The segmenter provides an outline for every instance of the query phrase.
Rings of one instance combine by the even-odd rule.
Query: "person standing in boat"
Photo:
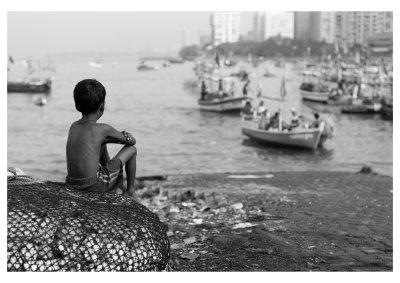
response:
[[[262,130],[268,130],[268,129],[270,125],[270,115],[267,109],[265,109],[261,114],[260,120],[259,123],[259,129]]]
[[[235,83],[233,80],[230,85],[230,89],[229,92],[231,97],[234,97],[236,92],[236,88]]]
[[[207,87],[204,80],[202,80],[201,87],[201,100],[205,100],[207,95],[208,95],[208,92]]]
[[[247,79],[244,85],[242,90],[243,96],[248,96],[249,90],[250,79]]]

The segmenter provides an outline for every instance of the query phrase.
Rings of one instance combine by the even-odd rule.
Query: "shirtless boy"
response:
[[[123,190],[123,167],[124,165],[127,178],[127,188],[124,194],[135,197],[134,190],[134,185],[136,170],[136,159],[137,151],[135,146],[136,142],[135,138],[129,133],[124,131],[120,132],[108,124],[100,123],[96,123],[104,113],[106,91],[103,85],[95,79],[87,79],[80,81],[75,87],[73,92],[76,110],[82,113],[82,118],[77,121],[73,122],[70,128],[66,148],[66,155],[68,176],[66,178],[66,184],[70,187],[77,189],[89,191],[104,192]],[[110,160],[106,144],[108,143],[116,143],[125,144],[113,159]]]

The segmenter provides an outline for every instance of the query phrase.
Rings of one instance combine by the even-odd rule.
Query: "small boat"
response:
[[[143,62],[138,65],[137,70],[142,71],[148,71],[157,70],[161,67],[157,66],[153,66],[149,65],[145,62]]]
[[[168,61],[172,64],[183,64],[184,62],[184,60],[180,58],[169,58]]]
[[[265,77],[274,77],[276,76],[272,73],[267,69],[266,69],[265,73],[262,75]]]
[[[199,99],[198,102],[200,109],[204,111],[223,112],[240,112],[244,106],[245,102],[252,98],[246,97],[228,97],[224,98],[216,98],[209,100],[203,100]]]
[[[101,62],[97,61],[91,61],[90,63],[89,61],[89,66],[95,68],[102,68],[103,64]]]
[[[34,104],[39,106],[43,106],[47,104],[47,99],[45,97],[41,96],[40,97],[36,97],[34,100]]]
[[[257,119],[242,119],[242,133],[252,139],[264,143],[282,146],[312,149],[316,149],[318,147],[323,146],[326,141],[332,137],[333,127],[324,121],[322,120],[317,128],[311,128],[311,129],[300,126],[291,130],[285,129],[283,126],[283,122],[281,116],[283,104],[286,96],[286,88],[285,86],[286,80],[283,76],[280,90],[281,94],[281,98],[277,98],[265,96],[260,96],[263,98],[279,101],[280,102],[279,109],[279,124],[278,128],[270,128],[267,130],[259,128],[259,124]]]
[[[46,93],[50,92],[51,88],[52,80],[49,78],[45,79],[41,79],[35,78],[37,79],[26,79],[22,81],[8,81],[7,84],[7,92],[10,93],[14,92],[15,93]]]
[[[311,149],[315,149],[320,146],[322,146],[325,140],[322,136],[325,126],[325,122],[321,122],[319,128],[311,129],[306,129],[290,131],[279,131],[278,129],[262,130],[258,128],[258,124],[253,121],[242,120],[242,133],[252,139],[257,141],[275,145],[294,147]]]

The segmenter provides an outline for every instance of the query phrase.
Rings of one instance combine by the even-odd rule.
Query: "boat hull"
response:
[[[8,82],[7,85],[7,92],[10,93],[46,93],[50,92],[51,86],[51,81],[47,81],[43,83],[18,82]]]
[[[322,132],[323,125],[318,129],[307,130],[301,131],[291,131],[285,132],[271,131],[261,130],[257,128],[257,123],[244,121],[242,123],[242,133],[252,139],[261,142],[269,144],[282,146],[302,148],[311,149],[316,149],[319,145]]]
[[[308,91],[300,90],[300,93],[303,99],[303,100],[314,101],[312,102],[328,103],[329,98],[330,94],[329,92],[312,92]]]
[[[205,100],[198,100],[198,102],[199,106],[202,111],[223,112],[240,112],[244,106],[246,100],[250,99],[249,98],[243,97],[238,97],[234,98],[221,99]]]
[[[381,104],[376,104],[372,105],[345,105],[341,106],[341,111],[342,113],[355,114],[374,114],[380,112],[381,108]]]

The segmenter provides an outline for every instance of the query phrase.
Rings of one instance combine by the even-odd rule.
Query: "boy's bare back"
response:
[[[104,128],[101,124],[90,122],[83,123],[79,121],[75,121],[70,127],[66,149],[68,175],[77,178],[83,178],[91,176],[97,173],[99,167],[101,146],[105,138],[104,135]]]

